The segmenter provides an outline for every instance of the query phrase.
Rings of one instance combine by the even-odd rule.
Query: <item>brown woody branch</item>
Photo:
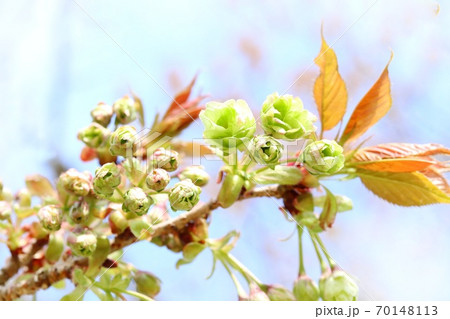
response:
[[[21,255],[14,251],[11,252],[11,257],[6,261],[6,265],[0,270],[0,285],[2,285],[6,282],[18,272],[21,267],[29,264],[33,258],[34,255],[47,243],[47,239],[37,239],[30,245],[25,253]]]
[[[48,268],[42,268],[37,271],[32,278],[18,282],[12,282],[8,283],[4,286],[0,286],[0,300],[13,300],[25,295],[32,294],[41,289],[46,289],[54,283],[63,279],[70,278],[74,269],[88,266],[88,258],[70,257],[67,260],[59,262]],[[208,215],[212,211],[219,207],[217,201],[212,201],[208,203],[201,203],[188,212],[186,212],[173,219],[157,224],[152,230],[152,236],[156,237],[167,233],[174,229],[182,229],[189,222]],[[258,197],[269,197],[282,198],[286,191],[291,188],[283,186],[268,186],[257,188],[246,192],[241,195],[239,200]],[[128,229],[121,234],[116,236],[111,245],[111,252],[121,249],[138,241],[134,236],[129,229]]]

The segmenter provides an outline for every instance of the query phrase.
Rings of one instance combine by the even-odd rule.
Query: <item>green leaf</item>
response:
[[[89,266],[87,272],[86,270],[86,275],[89,277],[95,277],[98,273],[100,270],[102,265],[107,258],[110,251],[110,243],[107,237],[98,237],[97,240],[97,245],[96,249],[91,257],[89,257]]]
[[[193,242],[192,242],[188,244],[183,248],[183,258],[178,260],[176,264],[176,268],[178,269],[182,265],[188,264],[195,260],[195,259],[199,253],[200,254],[204,249],[205,247],[206,246],[199,243]]]
[[[52,284],[52,288],[53,287],[57,289],[64,289],[66,287],[66,283],[64,279],[62,280],[61,280]]]
[[[435,185],[424,175],[418,172],[400,173],[382,172],[378,172],[359,169],[355,172],[360,178],[363,184],[371,191],[375,194],[388,202],[402,206],[419,206],[438,203],[450,203],[450,197]]]
[[[82,301],[84,297],[85,291],[86,293],[86,288],[80,285],[78,286],[76,286],[74,290],[70,293],[64,296],[59,300],[63,301]]]
[[[143,218],[136,218],[129,221],[129,226],[131,231],[136,238],[143,239],[151,239],[152,223],[151,225],[145,217]]]
[[[295,185],[299,183],[302,179],[303,175],[300,170],[296,167],[292,166],[286,166],[278,165],[271,169],[267,169],[256,174],[251,178],[255,183],[264,185],[271,184],[291,185]]]
[[[110,283],[110,287],[109,285],[110,290],[118,289],[121,290],[126,290],[129,285],[130,281],[131,281],[131,277],[125,277],[120,274],[118,274],[114,276]]]
[[[319,218],[319,223],[322,229],[326,230],[327,227],[332,227],[333,224],[338,210],[337,209],[337,203],[336,198],[327,188],[323,186],[326,192],[326,198],[324,203],[322,212]]]

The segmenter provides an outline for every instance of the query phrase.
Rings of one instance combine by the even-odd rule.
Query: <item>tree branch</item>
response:
[[[74,257],[69,257],[67,260],[59,262],[48,268],[42,268],[37,271],[32,278],[18,282],[12,282],[0,287],[0,300],[11,300],[16,299],[23,295],[32,294],[40,289],[46,289],[56,282],[66,278],[70,279],[75,268],[84,267],[88,266],[88,258]],[[190,211],[184,213],[175,218],[156,225],[151,231],[152,237],[157,237],[167,233],[174,229],[182,229],[189,222],[208,215],[212,211],[220,207],[216,201],[212,201],[208,203],[200,203]],[[269,197],[282,198],[284,193],[291,188],[284,186],[280,186],[271,186],[259,187],[245,192],[240,196],[239,200],[260,197]],[[111,252],[116,251],[132,244],[139,240],[133,236],[129,228],[121,234],[116,236],[111,245]]]

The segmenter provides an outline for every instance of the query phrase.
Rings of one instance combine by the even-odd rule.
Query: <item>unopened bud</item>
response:
[[[198,203],[200,198],[201,188],[193,184],[191,180],[187,179],[179,182],[174,185],[169,194],[169,201],[171,206],[173,210],[184,210],[189,211]]]
[[[26,177],[25,182],[28,189],[31,193],[33,195],[35,195],[41,197],[52,197],[56,196],[55,190],[53,188],[49,180],[43,176],[36,174],[34,175],[30,175]]]
[[[69,246],[74,254],[80,256],[87,257],[92,255],[96,248],[97,244],[97,238],[93,233],[89,232],[84,232],[86,233],[81,233],[77,234],[71,233],[68,237],[67,241]]]
[[[151,298],[155,297],[160,291],[161,289],[161,283],[160,279],[153,274],[149,272],[139,271],[137,271],[134,278],[136,285],[137,291]]]
[[[140,216],[146,214],[150,207],[154,202],[154,200],[144,192],[141,188],[137,187],[133,187],[126,192],[124,196],[124,201],[122,207],[125,212],[132,213],[136,214]]]
[[[305,275],[300,275],[294,283],[293,292],[294,295],[297,301],[317,301],[319,298],[319,289],[317,285],[309,276]]]
[[[65,191],[73,195],[80,196],[87,196],[92,188],[92,176],[87,172],[79,172],[74,169],[69,169],[69,170],[61,174],[58,181]]]
[[[101,167],[97,169],[95,173],[95,177],[93,181],[93,187],[96,194],[101,195],[107,198],[112,196],[116,187],[120,185],[121,181],[121,177],[120,170],[115,163],[106,163]]]
[[[308,145],[303,151],[300,155],[300,159],[304,164],[305,168],[312,174],[333,174],[339,171],[344,167],[345,157],[343,153],[343,149],[336,141],[323,139],[323,140],[313,142]]]
[[[342,270],[334,270],[326,276],[323,281],[322,287],[323,291],[321,292],[323,300],[328,301],[356,301],[358,296],[358,287],[354,281]]]
[[[113,104],[113,108],[114,112],[116,115],[116,121],[119,123],[123,124],[127,124],[132,122],[136,119],[137,115],[137,114],[134,102],[130,97],[126,95],[118,100]]]
[[[78,139],[83,142],[87,146],[96,149],[101,147],[105,145],[110,134],[110,131],[101,125],[97,123],[91,123],[89,126],[79,131],[78,135]]]
[[[271,285],[267,287],[267,295],[271,301],[294,301],[296,300],[292,292],[286,288],[280,285]]]
[[[284,147],[278,140],[273,137],[266,135],[261,135],[253,138],[250,142],[248,149],[252,157],[257,163],[265,165],[274,165],[278,163],[283,154]]]
[[[226,208],[230,207],[239,197],[245,182],[245,179],[239,174],[228,173],[223,181],[222,186],[219,192],[218,198],[217,200],[221,207]]]
[[[16,199],[20,207],[30,207],[32,198],[30,191],[28,189],[24,188],[25,189],[21,189],[16,195]]]
[[[270,301],[270,300],[267,294],[263,291],[261,289],[259,286],[253,283],[250,283],[250,287],[248,299],[250,301]]]
[[[69,215],[71,219],[74,223],[81,224],[87,221],[90,212],[89,210],[89,206],[87,202],[83,200],[74,203],[71,207],[69,211]]]
[[[115,156],[121,156],[125,157],[132,154],[137,132],[135,128],[129,125],[120,127],[111,134],[110,141],[110,153]]]
[[[91,114],[93,121],[105,127],[107,127],[109,124],[111,120],[113,113],[113,108],[109,105],[106,104],[102,102],[101,102],[97,104],[97,105],[91,112]]]
[[[62,218],[62,211],[58,206],[54,205],[48,205],[43,207],[39,210],[37,215],[40,222],[43,227],[44,228],[49,231],[55,231],[60,229],[61,228]]]
[[[180,180],[189,179],[196,185],[201,187],[207,184],[209,180],[209,175],[204,169],[202,166],[189,166],[184,169],[180,172],[178,176]]]
[[[6,201],[0,201],[0,220],[6,220],[10,217],[12,213],[12,209],[11,204]]]
[[[184,246],[180,238],[178,233],[174,232],[170,232],[170,233],[162,235],[161,239],[164,245],[170,250],[174,252],[178,252],[182,251]]]
[[[147,187],[158,192],[164,190],[169,183],[170,181],[170,177],[167,171],[163,169],[159,168],[156,168],[151,171],[146,178],[146,183]]]
[[[167,150],[163,148],[159,148],[154,151],[154,153],[150,156],[148,164],[151,169],[157,168],[161,168],[169,172],[174,171],[178,168],[179,154],[175,151],[171,150]]]
[[[128,226],[128,220],[120,210],[115,210],[109,214],[109,223],[111,230],[111,232],[115,234],[119,234],[123,232]]]

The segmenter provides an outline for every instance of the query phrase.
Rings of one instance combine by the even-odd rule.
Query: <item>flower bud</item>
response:
[[[116,121],[119,123],[123,124],[127,124],[132,122],[136,119],[137,115],[137,114],[133,99],[132,99],[127,95],[122,98],[118,99],[113,105],[113,109],[115,114],[116,114]]]
[[[58,206],[54,205],[46,205],[48,206],[43,206],[38,212],[37,216],[40,222],[43,227],[44,228],[49,231],[55,231],[60,229],[61,228],[62,218],[62,211]]]
[[[11,204],[5,201],[0,201],[0,220],[5,220],[9,219],[12,213],[12,209]]]
[[[335,196],[337,202],[338,212],[343,212],[348,211],[353,209],[353,204],[352,200],[348,197],[343,195],[335,195]]]
[[[67,238],[68,244],[74,254],[78,256],[87,257],[92,255],[95,250],[97,246],[97,240],[96,236],[92,233],[88,231],[89,232],[80,233],[76,234],[72,233]]]
[[[336,142],[332,140],[325,140],[316,141],[309,144],[303,151],[300,156],[300,160],[304,163],[305,168],[312,174],[333,174],[339,171],[343,168],[345,160],[343,152],[343,148]]]
[[[324,276],[321,288],[322,289],[321,293],[323,300],[328,301],[356,301],[358,294],[358,287],[354,281],[342,270],[333,270],[332,272],[327,274],[327,276]]]
[[[16,195],[16,199],[20,207],[30,207],[31,205],[32,198],[31,194],[29,190],[25,188],[22,188]]]
[[[125,157],[132,154],[137,132],[135,128],[129,125],[120,127],[111,134],[110,139],[110,153],[115,156],[121,156]]]
[[[208,237],[208,225],[207,221],[203,218],[198,218],[188,225],[188,230],[190,235],[195,242],[201,242],[207,239]]]
[[[69,211],[69,215],[72,221],[77,224],[81,224],[87,221],[90,212],[89,210],[89,206],[87,202],[83,200],[82,200],[75,202],[71,207]]]
[[[312,194],[309,192],[305,193],[302,193],[298,195],[294,201],[294,206],[298,211],[303,212],[313,212],[314,210],[314,202]]]
[[[209,181],[209,175],[204,169],[202,166],[189,166],[182,170],[178,175],[178,176],[180,180],[189,179],[196,185],[201,187],[202,186],[206,185]]]
[[[253,137],[256,129],[255,119],[247,103],[243,100],[229,100],[223,103],[215,102],[210,102],[206,104],[206,108],[200,112],[199,116],[205,128],[203,134],[203,138],[208,139],[208,143],[217,147],[220,149],[225,149],[238,147],[242,144],[244,140]]]
[[[80,196],[87,196],[92,188],[92,177],[89,172],[85,172],[81,173],[74,169],[70,169],[60,175],[58,183],[64,188],[64,190],[73,195]]]
[[[220,190],[217,201],[221,207],[226,208],[230,207],[239,197],[243,188],[245,181],[245,179],[239,174],[228,173],[225,177]]]
[[[161,290],[161,280],[150,272],[142,271],[137,271],[135,277],[134,275],[134,280],[136,283],[136,290],[142,294],[143,294],[151,298],[155,297]]]
[[[267,287],[267,295],[271,301],[294,301],[296,300],[292,292],[286,288],[280,285],[271,285]]]
[[[181,240],[179,234],[176,232],[171,232],[167,234],[162,234],[161,239],[164,245],[170,250],[174,252],[179,252],[183,250],[184,245]]]
[[[279,141],[274,138],[270,136],[265,135],[261,135],[253,138],[250,142],[248,149],[251,156],[257,163],[265,165],[274,165],[278,163],[283,154],[282,154],[284,147]]]
[[[174,171],[178,168],[179,156],[177,152],[171,150],[167,150],[163,148],[159,148],[154,151],[154,153],[150,156],[148,164],[150,169],[160,168],[165,170],[169,172]]]
[[[91,123],[89,126],[79,131],[78,135],[78,139],[83,142],[87,146],[95,149],[105,145],[107,141],[110,131],[104,127],[97,123]]]
[[[145,193],[141,188],[137,187],[133,187],[127,191],[124,195],[124,201],[122,207],[125,212],[132,213],[136,214],[140,216],[146,214],[150,207],[154,202],[152,198]]]
[[[121,175],[120,170],[115,163],[107,163],[102,166],[96,170],[95,175],[93,182],[93,187],[96,194],[101,195],[107,198],[112,196],[115,188],[119,186],[121,182]]]
[[[115,210],[109,214],[109,223],[111,230],[111,232],[115,234],[119,234],[123,232],[128,226],[128,220],[120,210]]]
[[[276,138],[288,140],[294,140],[303,138],[314,132],[317,128],[312,123],[317,120],[313,114],[303,108],[303,104],[300,98],[287,95],[279,96],[278,93],[273,93],[267,97],[263,104],[261,112],[261,120],[262,126],[266,134],[271,135]]]
[[[97,105],[91,112],[91,116],[94,122],[95,122],[105,127],[107,127],[109,124],[111,120],[113,113],[113,108],[109,105],[106,104],[102,102],[101,102],[97,104]]]
[[[300,275],[294,283],[293,292],[294,295],[297,301],[317,301],[319,298],[319,289],[317,285],[309,276],[305,275]]]
[[[137,291],[151,298],[155,297],[160,291],[161,287],[161,283],[160,279],[151,273],[142,271],[137,271],[135,275],[134,279],[136,283],[136,287]]]
[[[193,208],[198,202],[200,198],[201,188],[193,184],[190,179],[185,179],[175,184],[173,188],[170,191],[169,196],[169,200],[171,207],[174,211],[181,210],[185,210],[187,211]]]
[[[265,292],[261,290],[259,286],[254,283],[250,283],[249,288],[250,286],[250,289],[248,299],[250,301],[270,301],[269,297],[268,296]]]
[[[146,183],[147,187],[158,192],[164,190],[169,183],[170,181],[170,177],[167,171],[163,169],[157,168],[151,171],[146,178]]]

